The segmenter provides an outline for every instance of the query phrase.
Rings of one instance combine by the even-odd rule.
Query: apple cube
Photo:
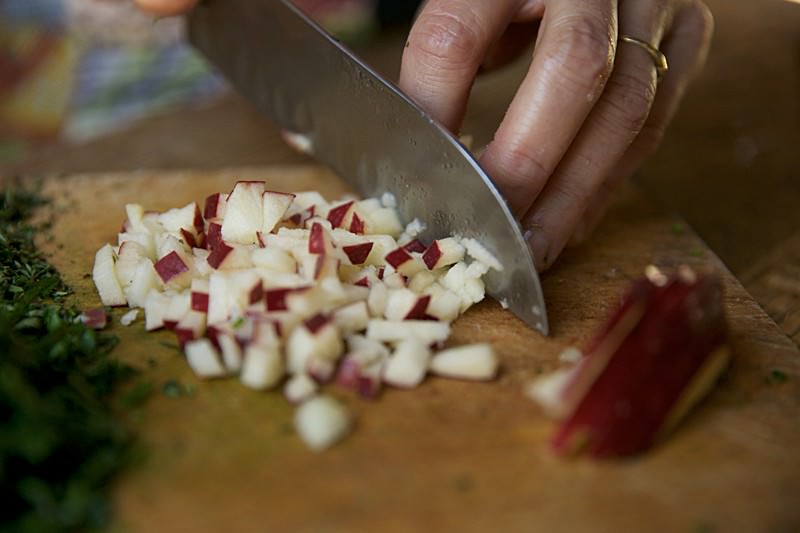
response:
[[[330,360],[337,360],[345,349],[338,329],[330,316],[319,314],[309,319],[293,330],[288,339],[286,346],[286,353],[289,373],[294,374],[306,371],[308,360],[313,357]]]
[[[405,288],[389,290],[386,304],[384,312],[385,317],[389,320],[396,320],[423,319],[427,316],[426,311],[431,299],[430,295],[421,295],[415,292]]]
[[[110,306],[121,306],[127,303],[122,287],[119,282],[115,269],[115,262],[116,258],[111,244],[106,244],[96,252],[92,277],[103,305]]]
[[[161,281],[150,259],[146,258],[139,263],[134,273],[130,284],[123,291],[130,307],[144,307],[147,297],[152,290],[159,291],[162,285]]]
[[[316,382],[306,374],[300,373],[291,377],[286,383],[283,390],[284,395],[289,402],[293,404],[299,404],[310,398],[316,394],[319,388]]]
[[[263,229],[263,213],[264,207],[262,199],[265,189],[265,183],[261,181],[239,181],[235,185],[228,198],[221,230],[222,238],[226,243],[251,244],[257,243],[257,232]]]
[[[362,242],[364,243],[356,244],[346,245],[341,248],[346,255],[351,264],[356,265],[364,264],[369,256],[374,246],[374,242]]]
[[[346,335],[358,331],[366,329],[370,317],[367,305],[364,300],[359,300],[345,305],[336,309],[333,313],[333,319],[342,334]]]
[[[284,375],[284,361],[277,345],[268,344],[251,344],[245,350],[240,376],[240,380],[245,386],[257,390],[264,390],[272,388],[278,385]]]
[[[300,437],[311,450],[322,451],[329,448],[346,436],[352,427],[351,415],[341,403],[326,395],[317,395],[303,402],[295,413],[295,427]]]
[[[431,350],[426,344],[415,338],[408,338],[398,343],[383,369],[382,377],[385,382],[394,386],[404,388],[414,388],[422,382],[427,372],[431,356]]]
[[[385,257],[385,262],[393,267],[398,272],[405,276],[410,277],[424,269],[425,265],[421,262],[419,258],[414,256],[403,248],[399,247],[388,253]]]
[[[262,196],[262,220],[261,233],[270,233],[283,218],[294,199],[294,194],[266,190]]]
[[[193,274],[192,264],[194,263],[184,254],[176,251],[172,251],[157,261],[154,266],[157,273],[164,284],[171,288],[178,289],[188,287],[191,282]]]
[[[230,270],[243,269],[252,266],[252,262],[250,250],[245,246],[234,244],[230,244],[224,241],[220,241],[212,248],[207,260],[208,264],[213,268],[217,270]]]
[[[156,290],[152,290],[148,292],[143,305],[145,313],[145,331],[153,331],[164,327],[164,318],[171,301],[171,297]]]
[[[394,238],[398,238],[404,229],[394,208],[384,207],[376,209],[364,214],[364,233],[373,234],[381,234],[388,235]]]
[[[433,241],[430,246],[426,249],[422,257],[423,261],[429,270],[433,270],[457,263],[464,258],[465,249],[456,238],[448,237],[449,238],[440,239]]]
[[[208,279],[200,278],[196,278],[192,280],[190,288],[191,298],[191,310],[206,313],[208,312],[209,296],[209,283]]]
[[[209,339],[204,338],[187,342],[184,348],[188,364],[197,376],[201,378],[211,378],[222,377],[226,375],[226,370],[220,359],[219,354]]]
[[[461,240],[461,244],[465,249],[467,254],[475,260],[497,271],[503,271],[503,266],[495,256],[480,242],[473,238],[465,238]]]
[[[257,248],[251,251],[251,260],[254,266],[263,268],[272,272],[295,273],[297,270],[297,264],[291,254],[285,250],[277,247],[265,247],[263,248]]]
[[[228,194],[219,192],[210,195],[205,199],[203,215],[206,221],[217,220],[221,220],[224,218],[226,206],[227,204]]]
[[[243,353],[241,348],[234,335],[228,332],[217,333],[215,338],[220,350],[225,368],[229,373],[237,373],[241,370]]]
[[[445,377],[472,380],[490,380],[496,376],[499,365],[498,359],[490,344],[484,343],[478,343],[450,348],[437,352],[430,361],[430,371],[434,374]]]
[[[450,324],[443,322],[424,320],[413,320],[393,321],[378,319],[371,319],[367,327],[366,336],[374,340],[390,343],[396,343],[409,338],[414,338],[428,345],[444,342],[450,335]]]
[[[124,232],[117,235],[117,240],[120,247],[126,242],[134,242],[138,244],[143,248],[145,256],[154,261],[157,259],[156,254],[156,249],[155,240],[152,234],[148,232]]]
[[[164,326],[168,329],[173,329],[184,316],[191,311],[191,299],[190,292],[188,290],[177,293],[170,294],[170,300],[163,317]]]
[[[174,328],[179,345],[182,347],[189,341],[198,339],[204,336],[206,331],[206,314],[197,311],[189,310],[177,323]]]
[[[89,328],[99,330],[105,328],[108,322],[108,315],[105,309],[101,307],[86,310],[81,313],[78,318],[80,322]]]

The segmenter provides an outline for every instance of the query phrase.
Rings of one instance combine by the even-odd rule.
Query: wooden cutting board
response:
[[[308,451],[292,431],[292,411],[279,392],[257,393],[242,387],[235,379],[198,382],[176,350],[171,333],[145,334],[141,319],[128,328],[117,325],[118,309],[111,330],[122,340],[115,354],[136,366],[155,384],[157,393],[133,419],[148,453],[144,462],[121,477],[114,489],[114,510],[119,531],[682,531],[788,531],[800,528],[800,358],[797,350],[726,270],[726,301],[734,360],[727,377],[669,440],[643,456],[628,460],[599,462],[554,458],[545,444],[554,427],[523,394],[523,386],[538,373],[558,367],[557,354],[565,347],[586,340],[615,303],[621,290],[650,263],[671,266],[681,263],[725,270],[713,254],[678,220],[663,215],[633,189],[624,191],[590,245],[568,251],[543,280],[552,330],[548,339],[529,329],[493,301],[484,301],[455,322],[454,342],[490,340],[502,359],[502,377],[489,384],[430,379],[414,391],[388,390],[376,401],[366,401],[341,391],[335,392],[356,412],[357,428],[349,439],[325,453]],[[98,301],[89,276],[95,250],[113,239],[124,217],[123,204],[134,201],[157,211],[202,199],[211,192],[229,190],[235,179],[265,179],[277,190],[316,189],[333,199],[348,189],[335,177],[314,166],[243,169],[215,172],[148,172],[57,177],[46,180],[46,192],[56,200],[53,233],[41,236],[40,243],[75,290],[79,305],[94,306]],[[192,395],[173,399],[157,391],[170,378],[196,387]],[[776,384],[768,379],[773,369],[784,372],[789,380]]]

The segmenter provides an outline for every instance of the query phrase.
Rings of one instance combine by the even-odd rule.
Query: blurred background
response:
[[[181,19],[156,20],[137,11],[130,0],[0,0],[0,175],[129,170],[141,168],[208,168],[275,163],[276,145],[282,143],[273,126],[226,86],[184,42]],[[800,3],[796,0],[705,0],[715,14],[716,30],[707,67],[692,87],[658,154],[642,168],[634,180],[662,207],[683,217],[796,343],[800,340],[800,47]],[[414,0],[302,0],[306,9],[389,78],[395,78],[407,27],[415,8]],[[476,85],[463,131],[472,134],[478,146],[488,141],[527,66],[526,57],[509,67],[482,77]],[[285,149],[277,162],[303,161],[299,156]]]

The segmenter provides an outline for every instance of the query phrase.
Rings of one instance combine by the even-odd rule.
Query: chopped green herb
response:
[[[773,369],[769,374],[767,381],[774,384],[785,383],[788,379],[788,375],[784,372],[778,369]]]
[[[170,398],[177,398],[181,396],[183,391],[180,383],[176,380],[170,379],[163,384],[162,389],[162,394]]]
[[[674,235],[679,236],[684,235],[685,233],[685,228],[683,224],[679,222],[674,222],[671,226],[671,231]]]
[[[77,321],[78,310],[63,307],[61,300],[71,292],[57,273],[35,248],[32,238],[38,229],[28,222],[32,212],[45,201],[33,192],[17,187],[0,192],[0,436],[0,530],[27,532],[93,530],[107,524],[109,508],[105,491],[111,478],[128,460],[133,441],[131,432],[112,411],[112,397],[119,385],[133,374],[133,370],[106,356],[117,342],[113,336],[97,333]]]
[[[689,251],[689,255],[693,257],[699,257],[703,256],[704,252],[702,248],[697,247]]]

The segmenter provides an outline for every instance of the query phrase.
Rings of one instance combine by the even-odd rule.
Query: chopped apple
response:
[[[426,311],[427,316],[443,321],[452,321],[456,319],[461,312],[462,304],[462,298],[455,293],[443,287],[439,283],[435,283],[426,288],[425,293],[429,295],[430,299]]]
[[[332,446],[343,438],[351,429],[351,416],[343,405],[329,396],[323,395],[317,395],[303,402],[296,412],[294,421],[297,432],[308,447],[315,451],[322,451]]]
[[[374,317],[383,317],[385,312],[388,300],[389,289],[382,281],[375,281],[369,288],[369,294],[367,300],[368,307],[370,314]]]
[[[185,255],[176,251],[172,251],[157,261],[154,266],[157,273],[164,284],[171,288],[175,289],[188,287],[191,283],[193,272],[192,266],[193,262],[188,259]]]
[[[153,331],[164,327],[164,318],[171,301],[171,297],[157,290],[152,289],[148,292],[143,305],[145,312],[145,331]]]
[[[456,238],[450,237],[433,241],[423,254],[422,259],[429,270],[433,270],[458,263],[464,258],[465,249]]]
[[[490,345],[486,343],[477,343],[447,349],[440,351],[434,355],[430,362],[430,371],[434,374],[445,377],[472,380],[490,380],[496,376],[499,364],[496,354]]]
[[[247,387],[258,390],[263,390],[273,388],[280,382],[284,375],[284,362],[278,346],[270,344],[251,344],[245,350],[240,377],[241,382]]]
[[[377,319],[371,319],[368,325],[366,335],[369,338],[383,342],[396,343],[409,338],[414,338],[428,345],[444,342],[449,337],[450,327],[449,323],[424,320],[413,320],[393,321]]]
[[[197,376],[203,378],[213,378],[225,376],[227,372],[220,359],[219,354],[209,339],[203,338],[188,342],[185,347],[185,352],[188,364]]]
[[[105,328],[108,322],[108,315],[105,308],[100,307],[98,308],[88,309],[82,312],[78,317],[79,321],[89,328],[97,330],[100,330]]]
[[[252,266],[251,254],[248,248],[244,246],[235,244],[229,244],[224,241],[220,241],[212,248],[207,260],[208,264],[213,268],[217,270],[233,270],[247,268]]]
[[[133,275],[130,285],[123,289],[123,291],[130,307],[144,307],[145,302],[149,293],[154,290],[159,290],[162,284],[152,262],[149,258],[144,258],[138,265]]]
[[[398,272],[406,276],[410,277],[424,269],[425,266],[418,257],[416,257],[401,247],[400,247],[393,250],[386,255],[385,258],[386,263],[390,265]]]
[[[242,350],[234,335],[226,332],[216,334],[216,342],[219,346],[225,368],[229,373],[237,373],[241,370],[242,362]]]
[[[96,252],[93,270],[93,280],[98,291],[102,304],[109,306],[118,306],[125,305],[127,301],[124,294],[115,271],[115,255],[112,246],[107,243]]]
[[[310,398],[316,394],[319,388],[316,382],[306,374],[300,373],[291,377],[285,384],[283,389],[284,395],[289,402],[293,404],[299,404]]]
[[[351,264],[356,265],[364,264],[369,256],[374,246],[374,242],[363,242],[365,243],[358,244],[346,245],[342,247],[343,252],[345,253]]]
[[[349,227],[352,217],[352,213],[356,204],[352,199],[333,206],[328,210],[327,218],[333,228]]]
[[[427,345],[415,338],[408,338],[398,343],[383,369],[382,377],[385,382],[397,387],[408,388],[414,388],[422,382],[427,372],[431,355],[431,351]]]
[[[293,330],[288,339],[286,347],[287,364],[289,373],[294,374],[305,371],[308,361],[312,356],[323,359],[332,360],[338,359],[345,348],[337,327],[330,316],[319,314],[309,319]]]
[[[228,195],[229,194],[217,192],[208,196],[205,201],[203,215],[207,221],[214,220],[221,220],[224,218]]]
[[[728,363],[729,353],[726,344],[727,329],[723,308],[721,279],[715,273],[699,274],[687,269],[679,269],[676,274],[668,276],[660,272],[637,282],[630,288],[619,307],[585,350],[585,356],[578,362],[559,396],[564,418],[553,439],[553,448],[562,454],[584,451],[595,457],[631,455],[648,448],[666,436],[713,385]]]
[[[206,313],[202,313],[197,311],[189,310],[177,323],[174,327],[174,330],[179,344],[182,348],[188,342],[203,337],[206,331],[207,319]]]
[[[495,256],[480,242],[473,238],[461,238],[461,244],[466,250],[467,254],[475,260],[495,270],[499,271],[503,271],[503,266]]]
[[[342,334],[345,335],[366,329],[370,317],[367,305],[364,300],[358,300],[338,308],[333,313],[333,319]]]
[[[190,288],[191,296],[191,310],[206,313],[208,312],[209,296],[209,284],[208,279],[196,278],[192,280]]]
[[[295,196],[294,194],[266,190],[262,196],[262,224],[260,230],[263,233],[270,233],[275,227],[284,217]]]
[[[251,260],[254,266],[261,267],[273,272],[294,273],[298,270],[296,262],[290,253],[283,249],[276,247],[264,247],[262,248],[257,248],[251,251]]]
[[[421,295],[406,288],[392,289],[388,291],[388,296],[384,312],[385,317],[389,320],[399,321],[400,320],[423,319],[427,316],[426,312],[431,299],[430,295]]]
[[[263,207],[262,197],[265,191],[265,183],[261,181],[239,181],[235,185],[228,198],[221,230],[222,238],[226,243],[249,244],[257,244],[257,232],[263,229]]]
[[[174,293],[170,296],[168,305],[163,316],[164,327],[168,329],[173,329],[178,323],[191,309],[191,300],[190,291],[186,290],[178,293]]]
[[[178,234],[184,229],[195,238],[204,230],[203,218],[196,202],[192,202],[181,208],[177,208],[171,209],[157,215],[157,220],[167,232]]]

